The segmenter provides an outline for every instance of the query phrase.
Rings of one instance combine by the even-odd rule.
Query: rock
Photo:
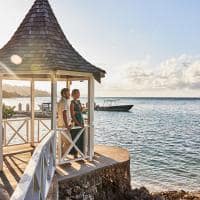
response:
[[[158,200],[156,199],[154,198],[160,198],[159,197],[164,200],[200,200],[200,196],[198,192],[194,193],[186,192],[182,190],[180,191],[168,191],[162,192],[155,194],[153,194],[153,200]],[[159,199],[157,199],[159,200],[161,199]]]
[[[139,188],[141,189],[136,189],[132,190],[129,192],[127,197],[125,198],[132,200],[153,200],[153,199],[151,195],[148,190],[144,187]]]

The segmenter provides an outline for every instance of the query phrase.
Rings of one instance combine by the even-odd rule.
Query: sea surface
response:
[[[134,106],[130,112],[109,112],[95,111],[95,143],[114,145],[120,146],[128,149],[131,157],[131,170],[132,186],[135,187],[146,186],[150,191],[171,190],[181,189],[188,190],[200,190],[200,99],[194,98],[189,99],[185,98],[121,98],[118,104],[134,104]],[[26,98],[18,98],[16,99],[4,99],[3,101],[8,105],[17,105],[21,101],[25,109],[25,104],[30,102],[30,100]],[[36,108],[43,102],[48,102],[50,98],[36,98]],[[96,103],[102,105],[105,98],[95,98]],[[85,102],[84,98],[81,102]]]

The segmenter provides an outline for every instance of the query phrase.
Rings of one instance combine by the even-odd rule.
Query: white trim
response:
[[[52,101],[51,99],[52,111],[52,120],[51,125],[52,131],[53,129],[56,133],[57,121],[57,82],[54,74],[52,74],[51,81],[51,93]]]
[[[6,80],[11,80],[26,81],[32,81],[30,80],[39,81],[51,81],[51,80],[50,76],[49,78],[26,78],[22,77],[24,78],[18,77],[20,78],[10,77],[3,77],[5,81]],[[79,77],[75,76],[73,77],[67,77],[67,80],[72,81],[81,81],[88,80],[88,79],[87,75],[85,78],[85,76]],[[66,78],[61,78],[57,77],[56,80],[59,81],[66,81]]]
[[[94,79],[95,78],[91,77],[88,82],[88,116],[89,132],[89,136],[88,134],[89,140],[89,157],[90,161],[92,161],[94,154]]]
[[[3,108],[2,104],[3,92],[2,83],[2,79],[0,76],[0,171],[4,170],[3,169],[3,119],[2,112]]]
[[[69,71],[61,70],[57,70],[56,73],[56,75],[63,75],[76,76],[91,77],[94,75],[91,73],[83,72]]]
[[[62,70],[58,70],[54,71],[50,70],[46,70],[42,71],[31,71],[33,72],[27,71],[15,72],[16,78],[18,74],[19,75],[28,75],[26,74],[31,75],[50,75],[51,77],[51,74],[60,75],[69,75],[74,76],[72,75],[77,76],[85,76],[89,77],[93,76],[93,73],[76,71]],[[1,76],[8,75],[10,74],[8,73],[0,73]]]
[[[88,77],[83,77],[85,76],[79,78],[77,77],[72,78],[74,77],[71,78],[68,78],[69,81],[83,81],[88,80]]]
[[[34,124],[35,115],[34,108],[35,102],[34,98],[35,98],[34,81],[32,78],[31,83],[31,145],[34,146],[34,137],[35,129],[34,125],[35,123]]]

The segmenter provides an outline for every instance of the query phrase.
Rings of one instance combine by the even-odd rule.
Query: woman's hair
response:
[[[78,90],[80,89],[73,89],[72,92],[72,96],[73,96],[80,91]]]
[[[61,91],[61,96],[63,96],[65,92],[69,92],[69,89],[67,88],[63,88]]]

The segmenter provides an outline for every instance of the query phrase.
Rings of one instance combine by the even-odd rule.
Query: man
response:
[[[58,103],[58,128],[66,128],[70,131],[71,126],[71,122],[70,105],[70,92],[68,88],[63,88],[61,91],[61,98],[59,102]],[[69,147],[70,145],[69,141],[63,136],[61,137],[62,153],[63,155]],[[71,136],[69,132],[66,132],[66,133],[71,139]]]

